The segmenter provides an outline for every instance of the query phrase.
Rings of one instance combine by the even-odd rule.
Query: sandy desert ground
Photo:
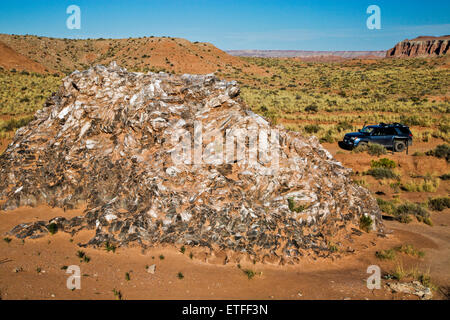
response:
[[[81,248],[76,244],[88,242],[94,231],[84,231],[73,236],[65,233],[58,233],[34,240],[22,240],[14,238],[9,242],[0,240],[0,291],[2,299],[117,299],[119,291],[122,299],[277,299],[282,300],[305,299],[419,299],[414,295],[392,293],[387,287],[383,278],[381,290],[368,290],[366,283],[368,265],[379,265],[383,275],[388,274],[401,264],[404,268],[430,274],[434,286],[433,299],[447,299],[450,285],[450,224],[449,208],[440,213],[432,213],[433,227],[416,221],[405,225],[395,221],[384,221],[388,231],[386,238],[381,238],[372,233],[365,233],[359,237],[353,237],[354,242],[351,246],[355,253],[343,252],[340,258],[318,259],[304,258],[300,264],[283,266],[255,263],[242,259],[239,264],[233,263],[223,264],[220,255],[205,258],[197,248],[187,247],[183,254],[178,247],[156,247],[144,251],[140,248],[119,248],[114,252],[108,252],[103,248]],[[0,233],[3,239],[6,233],[19,223],[48,219],[60,215],[71,217],[81,213],[82,209],[64,212],[60,209],[42,206],[37,208],[20,208],[13,211],[0,211]],[[389,249],[404,244],[411,244],[418,250],[426,253],[422,259],[399,253],[394,261],[383,261],[376,258],[375,252],[384,249]],[[81,289],[72,291],[66,288],[67,275],[63,266],[79,265],[81,269]],[[345,156],[344,164],[358,170],[358,165],[363,166],[365,160],[353,156]],[[77,250],[83,250],[89,258],[90,262],[81,262],[77,255]],[[339,158],[344,157],[334,145],[325,145]],[[397,154],[398,160],[408,162],[411,156]],[[146,266],[157,265],[154,275],[146,271]],[[255,271],[255,276],[250,279],[243,270]],[[423,146],[418,144],[412,149],[419,149]],[[180,280],[179,272],[184,276]]]

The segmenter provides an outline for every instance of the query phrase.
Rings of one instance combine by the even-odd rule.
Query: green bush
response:
[[[308,106],[305,109],[306,112],[313,113],[317,113],[318,111],[318,106],[316,104],[312,104]]]
[[[249,280],[253,279],[257,273],[254,271],[250,269],[246,269],[242,271],[247,275],[247,276]]]
[[[290,210],[290,211],[299,213],[300,212],[304,211],[305,207],[301,205],[298,206],[297,207],[293,198],[288,198],[288,206]]]
[[[450,145],[446,144],[443,144],[438,146],[433,150],[431,150],[425,153],[427,154],[425,155],[432,156],[439,158],[444,158],[448,163],[450,160]]]
[[[368,151],[369,155],[376,156],[380,156],[387,153],[387,151],[385,147],[379,144],[375,144],[369,143],[368,146]]]
[[[105,248],[107,252],[111,252],[110,251],[114,253],[116,250],[116,246],[112,244],[108,241],[106,242],[105,243]]]
[[[58,227],[57,224],[53,223],[52,223],[48,225],[47,228],[49,232],[49,233],[53,235],[54,234],[58,231]]]
[[[436,192],[440,184],[439,180],[435,178],[425,178],[422,182],[408,181],[410,182],[402,183],[400,187],[403,191],[412,192]]]
[[[336,126],[337,131],[340,132],[344,131],[353,130],[353,124],[347,121],[342,121],[344,122],[339,122]]]
[[[381,211],[391,215],[395,213],[396,207],[395,203],[391,201],[386,201],[380,198],[377,198],[378,207],[379,206]]]
[[[429,225],[432,225],[429,212],[421,206],[419,204],[411,203],[407,203],[409,202],[402,204],[397,207],[394,214],[398,221],[406,223],[409,223],[411,220],[409,216],[411,215],[415,216],[418,221],[423,222]]]
[[[360,229],[365,231],[368,233],[369,233],[372,227],[373,221],[370,216],[362,215],[360,218]]]
[[[408,126],[419,126],[428,127],[429,125],[429,124],[426,119],[417,115],[409,116],[401,115],[400,120],[401,123]]]
[[[398,176],[394,173],[393,173],[391,169],[383,168],[371,168],[363,174],[372,176],[378,180],[385,179],[398,179]]]
[[[429,200],[428,202],[428,206],[431,210],[438,211],[442,211],[447,208],[450,208],[450,198],[448,197],[437,197],[439,198],[434,198]]]
[[[422,258],[425,256],[425,252],[418,250],[412,245],[410,244],[404,244],[404,245],[394,248],[394,250],[412,256],[416,256],[420,258]]]
[[[396,163],[392,160],[385,158],[383,158],[377,161],[373,160],[371,162],[371,167],[374,168],[382,168],[391,169],[396,168]]]
[[[387,249],[389,250],[385,250],[377,251],[375,254],[376,257],[381,260],[394,260],[396,256],[395,250],[393,249]]]
[[[368,151],[368,145],[366,144],[359,144],[356,148],[352,150],[352,153],[360,153]]]
[[[326,142],[327,143],[333,143],[335,140],[335,138],[334,138],[332,130],[328,130],[326,134],[321,138],[320,137],[320,142],[322,143]]]
[[[306,132],[310,134],[315,133],[316,133],[321,130],[321,127],[319,125],[315,124],[312,124],[304,126],[305,133]]]

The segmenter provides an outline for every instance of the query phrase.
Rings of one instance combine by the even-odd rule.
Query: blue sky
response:
[[[147,36],[168,36],[185,38],[189,40],[210,42],[222,49],[339,50],[382,50],[389,49],[401,40],[422,35],[439,35],[450,34],[450,0],[411,0],[407,1],[399,0],[378,1],[372,0],[322,0],[301,1],[275,0],[270,1],[262,0],[131,0],[126,1],[114,0],[0,0],[0,33],[29,34],[65,38],[121,38]],[[66,26],[67,17],[66,9],[70,4],[78,5],[81,10],[81,30],[69,30]],[[381,30],[369,30],[366,26],[366,21],[369,16],[366,12],[368,5],[378,5],[381,9]]]

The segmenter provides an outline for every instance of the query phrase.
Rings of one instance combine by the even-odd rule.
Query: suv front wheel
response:
[[[402,152],[406,149],[406,145],[404,141],[399,140],[395,140],[397,141],[394,141],[394,151],[397,152]]]

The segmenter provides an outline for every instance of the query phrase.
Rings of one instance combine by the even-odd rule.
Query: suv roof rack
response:
[[[397,122],[391,124],[387,124],[382,122],[379,125],[379,126],[384,127],[408,127],[402,124]]]

